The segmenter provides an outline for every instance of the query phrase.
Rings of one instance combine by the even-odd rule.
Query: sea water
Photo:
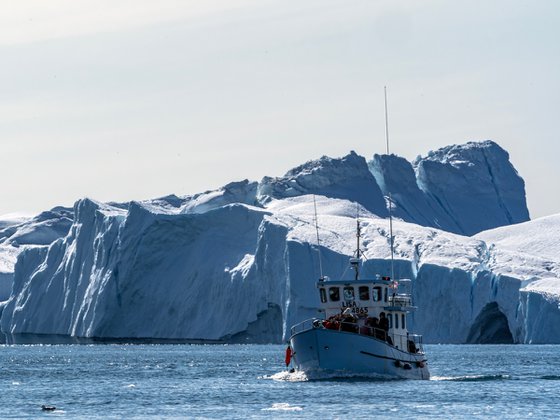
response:
[[[378,380],[357,377],[331,378],[309,381],[303,375],[287,373],[284,363],[284,346],[267,345],[0,345],[0,418],[143,418],[147,417],[168,418],[327,418],[331,419],[394,418],[408,419],[415,418],[467,419],[476,418],[558,418],[560,411],[560,346],[544,345],[426,345],[432,379],[428,381]],[[42,411],[41,405],[55,406],[55,411]]]

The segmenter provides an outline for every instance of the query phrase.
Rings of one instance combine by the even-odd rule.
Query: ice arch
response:
[[[476,344],[513,344],[513,337],[510,331],[507,318],[501,310],[496,302],[491,302],[484,307],[476,318],[470,329],[467,339],[467,343]]]

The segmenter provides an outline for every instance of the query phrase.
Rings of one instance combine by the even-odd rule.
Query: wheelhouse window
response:
[[[399,329],[399,319],[398,314],[395,314],[395,329]]]
[[[387,302],[388,300],[388,289],[386,286],[384,289],[384,301]]]
[[[403,329],[406,328],[405,318],[406,320],[405,314],[402,314],[401,317],[401,325]]]
[[[376,301],[380,301],[382,296],[382,292],[381,287],[374,287],[373,290],[373,301],[378,302]]]
[[[393,328],[393,323],[392,314],[388,313],[390,314],[387,314],[387,316],[389,323],[389,328]]]
[[[326,303],[327,301],[327,299],[326,292],[324,288],[320,288],[320,298],[322,303]]]
[[[350,286],[347,286],[343,288],[344,301],[354,301],[355,297],[354,291],[354,287]]]
[[[335,302],[339,301],[340,299],[340,295],[339,288],[337,287],[330,287],[329,290],[329,297],[330,301]]]
[[[369,287],[367,286],[360,286],[359,289],[359,296],[360,300],[364,301],[368,301],[369,299]]]

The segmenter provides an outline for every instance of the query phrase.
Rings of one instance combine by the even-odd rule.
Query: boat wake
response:
[[[442,376],[434,376],[429,379],[435,381],[444,381],[467,382],[477,382],[492,381],[513,380],[529,379],[539,380],[537,379],[545,380],[560,381],[560,375],[527,376],[513,377],[510,375],[498,374],[493,375],[469,375],[452,377]]]
[[[368,381],[375,381],[400,380],[393,377],[385,376],[374,373],[370,374],[347,372],[331,372],[319,370],[320,371],[312,371],[306,372],[298,371],[292,372],[284,371],[268,376],[261,377],[264,379],[270,379],[278,381],[298,382],[309,381],[347,381],[351,382]]]
[[[494,375],[467,375],[454,377],[436,376],[431,377],[430,380],[435,381],[445,381],[468,382],[475,382],[494,381],[509,380],[513,378],[509,375],[496,374]]]
[[[303,382],[309,380],[308,376],[303,372],[296,372],[282,371],[269,376],[262,376],[261,379],[271,379],[276,381],[299,382]]]

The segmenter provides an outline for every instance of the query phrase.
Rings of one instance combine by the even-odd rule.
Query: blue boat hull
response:
[[[308,377],[319,376],[324,373],[345,376],[368,376],[386,379],[429,379],[429,372],[424,353],[411,353],[396,348],[381,340],[368,336],[348,332],[318,328],[310,328],[292,335],[289,342],[293,351],[292,362],[296,370],[305,372]]]

